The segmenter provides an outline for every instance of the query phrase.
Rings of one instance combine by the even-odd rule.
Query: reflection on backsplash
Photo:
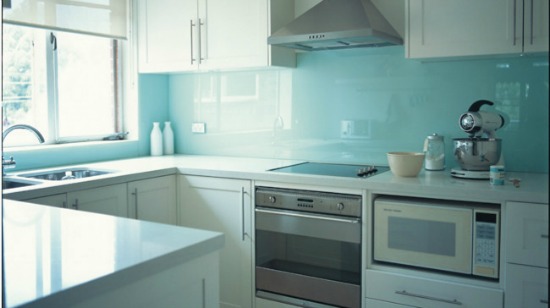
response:
[[[284,118],[291,119],[291,99],[290,94],[292,90],[290,81],[291,75],[289,71],[283,72],[246,71],[242,72],[217,73],[199,74],[194,76],[193,101],[193,118],[195,122],[206,122],[209,128],[209,133],[216,134],[237,134],[261,132],[269,132],[284,129]]]
[[[493,110],[505,115],[507,124],[496,133],[502,140],[507,171],[548,172],[548,57],[521,57],[475,60],[427,62],[404,59],[402,45],[397,47],[304,53],[298,54],[298,67],[294,69],[271,69],[241,72],[212,72],[197,74],[169,75],[170,120],[177,123],[176,148],[177,153],[296,159],[304,160],[345,163],[369,163],[386,164],[385,152],[390,151],[422,151],[424,137],[433,133],[445,136],[447,167],[456,167],[452,154],[452,139],[468,136],[458,127],[458,118],[476,100],[485,99],[495,102],[494,107],[484,106],[484,110]],[[208,129],[207,135],[192,134],[189,128],[192,122],[206,122]]]

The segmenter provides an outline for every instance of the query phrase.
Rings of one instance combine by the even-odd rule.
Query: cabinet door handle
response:
[[[517,45],[516,44],[516,33],[517,15],[516,7],[517,5],[517,1],[515,0],[513,4],[513,39],[513,46]]]
[[[547,234],[541,234],[541,238],[548,239],[549,237],[549,235]]]
[[[396,294],[413,297],[424,299],[441,302],[457,305],[461,305],[463,304],[459,301],[455,299],[451,300],[434,297],[419,294],[411,293],[405,290],[401,291],[395,291]]]
[[[533,32],[534,28],[534,24],[533,20],[534,16],[534,2],[535,1],[531,0],[530,15],[530,45],[533,45],[534,39],[534,34]]]
[[[74,203],[72,205],[73,209],[74,209],[78,210],[78,206],[79,200],[77,199],[75,199]]]
[[[136,188],[134,188],[134,191],[130,194],[135,197],[134,198],[135,202],[134,203],[135,208],[135,212],[136,220],[139,217],[138,212],[138,189]]]
[[[194,43],[193,45],[194,37],[194,28],[196,25],[191,18],[190,23],[190,42],[191,54],[190,52],[191,58],[191,65],[193,65],[195,61],[194,54]]]
[[[547,300],[542,299],[541,298],[540,303],[544,304],[548,304],[550,302]]]
[[[243,187],[241,187],[241,194],[240,192],[241,198],[241,219],[242,237],[242,241],[245,241],[245,234],[246,236],[245,229],[245,188]]]
[[[198,50],[199,56],[198,54],[199,64],[201,64],[204,59],[202,52],[202,27],[204,24],[204,23],[199,17],[198,22]]]

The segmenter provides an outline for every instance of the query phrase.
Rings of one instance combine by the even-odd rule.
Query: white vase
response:
[[[163,154],[163,138],[162,133],[159,126],[159,122],[154,122],[153,124],[153,128],[150,135],[150,148],[151,156],[159,156]]]
[[[173,131],[171,127],[171,124],[168,120],[165,124],[163,132],[163,143],[164,155],[170,155],[174,154],[174,136]]]

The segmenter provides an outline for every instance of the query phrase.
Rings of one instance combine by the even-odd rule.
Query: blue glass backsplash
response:
[[[457,166],[452,156],[453,138],[468,137],[458,126],[458,118],[475,101],[482,99],[493,101],[495,106],[483,106],[481,110],[491,110],[502,114],[508,123],[495,134],[501,139],[506,167],[508,171],[548,172],[549,103],[548,56],[537,56],[429,62],[405,59],[403,46],[395,47],[302,53],[298,55],[298,67],[294,69],[278,69],[170,75],[168,79],[169,103],[169,120],[173,122],[176,138],[176,153],[240,156],[266,158],[285,158],[326,162],[387,164],[385,153],[389,151],[422,151],[424,138],[433,133],[444,135],[447,167]],[[206,134],[192,134],[191,127],[193,122],[206,123]],[[141,87],[147,87],[147,82],[142,82]]]

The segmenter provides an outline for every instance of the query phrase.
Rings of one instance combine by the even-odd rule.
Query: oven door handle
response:
[[[320,214],[308,214],[300,213],[293,211],[276,210],[260,208],[256,208],[255,211],[261,213],[274,214],[290,216],[301,218],[305,218],[318,219],[335,222],[348,223],[358,224],[360,222],[359,218],[343,218],[331,216]]]
[[[272,209],[268,208],[255,208],[256,216],[255,222],[256,230],[268,231],[277,233],[298,235],[324,239],[354,243],[361,243],[361,224],[360,218],[350,218],[338,217],[320,214],[309,214],[293,211]]]

